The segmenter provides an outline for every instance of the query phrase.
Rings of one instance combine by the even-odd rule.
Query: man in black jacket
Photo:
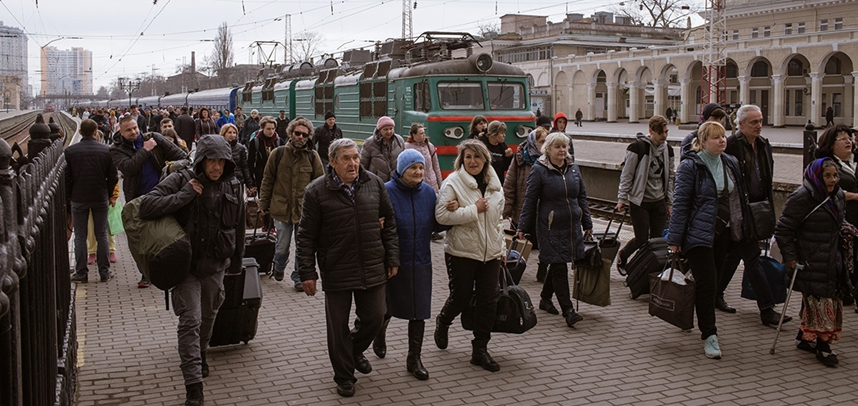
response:
[[[284,110],[280,110],[279,115],[276,119],[276,131],[279,137],[284,139],[288,139],[287,129],[289,124],[290,120],[286,115]]]
[[[140,218],[151,219],[173,214],[186,231],[191,242],[192,263],[191,274],[171,290],[174,312],[179,318],[177,329],[178,335],[178,348],[186,391],[186,405],[203,405],[202,379],[209,374],[205,353],[211,337],[217,312],[223,301],[223,287],[224,271],[240,274],[244,249],[245,221],[244,217],[245,209],[242,187],[234,176],[234,166],[230,146],[221,135],[205,135],[198,141],[193,170],[184,169],[170,175],[142,199],[140,206]]]
[[[341,129],[336,126],[336,116],[329,110],[325,115],[325,122],[314,130],[312,144],[316,146],[324,168],[328,166],[329,145],[335,140],[343,137]]]
[[[107,232],[108,204],[115,205],[115,200],[111,196],[118,179],[117,171],[111,160],[109,147],[96,140],[95,136],[98,130],[98,125],[95,121],[88,119],[82,121],[80,125],[81,140],[76,144],[69,146],[65,151],[66,166],[65,171],[67,195],[71,203],[71,210],[75,234],[75,273],[70,280],[82,283],[88,282],[87,247],[88,220],[91,212],[97,244],[97,263],[101,281],[106,282],[111,278]]]
[[[338,139],[331,144],[329,159],[332,169],[329,173],[312,181],[306,188],[298,234],[296,253],[303,290],[312,297],[316,292],[316,282],[319,276],[316,271],[316,257],[324,284],[328,350],[339,395],[349,397],[354,394],[355,370],[367,375],[373,369],[363,354],[380,330],[386,312],[385,287],[387,279],[396,275],[399,265],[399,247],[393,208],[383,182],[375,175],[361,168],[358,147],[351,139]],[[352,299],[355,303],[356,320],[354,329],[349,330],[349,318]]]
[[[135,119],[128,115],[120,119],[120,131],[114,138],[114,143],[110,148],[110,156],[114,164],[123,175],[123,189],[125,200],[129,201],[150,191],[158,184],[162,170],[167,161],[175,161],[187,158],[187,154],[174,144],[159,133],[154,133],[152,138],[144,139]],[[149,288],[149,282],[141,273],[141,279],[138,284],[138,288]]]
[[[763,120],[761,109],[754,105],[743,105],[738,112],[739,131],[728,138],[725,152],[733,156],[738,160],[742,177],[742,185],[749,203],[766,202],[773,208],[773,158],[771,146],[766,138],[761,136]],[[725,260],[722,273],[718,277],[718,287],[715,307],[724,312],[735,313],[736,309],[728,305],[724,299],[724,293],[734,274],[740,258],[745,262],[745,273],[756,295],[762,324],[768,326],[776,326],[779,322],[781,314],[774,310],[775,305],[772,293],[759,261],[760,252],[759,240],[770,239],[772,235],[760,235],[755,226],[751,213],[747,213],[748,218],[744,219],[747,226],[744,238]],[[784,322],[790,321],[792,317],[784,316]],[[771,222],[775,220],[772,214]]]
[[[179,137],[183,139],[190,150],[192,146],[195,136],[195,121],[188,113],[188,107],[181,107],[181,114],[174,121],[176,131]]]

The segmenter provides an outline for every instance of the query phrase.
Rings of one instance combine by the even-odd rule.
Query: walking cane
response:
[[[773,343],[770,349],[770,354],[774,354],[776,345],[778,340],[781,328],[787,309],[790,299],[796,277],[799,271],[804,269],[804,265],[800,264],[797,264],[793,272],[793,277],[792,277],[787,295],[782,312],[781,313],[780,318]]]

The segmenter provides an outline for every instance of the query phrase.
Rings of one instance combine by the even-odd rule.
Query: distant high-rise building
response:
[[[77,95],[93,95],[92,64],[92,52],[82,48],[76,47],[69,50],[60,50],[54,47],[43,48],[41,59],[42,81],[42,95],[60,95],[64,94]]]
[[[0,76],[15,76],[20,78],[20,83],[21,89],[28,89],[28,39],[24,31],[18,28],[5,26],[0,20]]]

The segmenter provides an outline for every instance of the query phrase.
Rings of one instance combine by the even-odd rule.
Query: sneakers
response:
[[[115,263],[117,262],[117,258],[114,252],[110,252],[109,255],[109,262],[111,263]]]
[[[87,258],[87,264],[90,265],[94,264],[96,262],[97,258],[96,254],[94,253],[90,253]]]
[[[150,286],[150,282],[145,276],[141,276],[141,278],[139,282],[138,283],[138,288],[149,288]]]
[[[88,283],[88,275],[80,275],[82,274],[75,273],[75,274],[71,276],[70,280],[71,282],[80,283]]]
[[[186,397],[185,406],[201,406],[204,404],[203,387],[202,383],[194,383],[196,384],[186,385]]]
[[[717,340],[717,336],[713,334],[708,337],[704,340],[704,352],[707,358],[714,359],[721,359],[721,351]]]
[[[297,292],[304,292],[303,284],[300,282],[296,282],[294,285],[294,290]]]
[[[273,277],[277,282],[283,281],[285,272],[279,272],[273,269],[271,277]]]
[[[553,304],[550,300],[541,299],[538,306],[540,310],[543,310],[550,314],[555,315],[556,315],[560,314],[558,310]]]
[[[763,325],[771,327],[775,327],[779,324],[780,320],[781,314],[770,308],[765,310],[760,313],[761,321]],[[792,317],[784,315],[783,323],[791,321]]]
[[[107,271],[109,272],[106,274],[100,275],[100,282],[106,282],[115,277],[115,274],[111,272]]]

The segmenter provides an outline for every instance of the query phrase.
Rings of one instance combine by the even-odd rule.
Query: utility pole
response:
[[[412,11],[411,0],[402,0],[402,38],[408,40],[413,38]],[[416,1],[414,6],[416,9]]]
[[[704,54],[702,75],[700,108],[709,103],[726,104],[726,37],[727,33],[725,13],[725,0],[707,0],[707,9],[704,14],[707,21],[704,27]]]
[[[155,64],[152,64],[152,76],[151,74],[152,85],[151,96],[157,96],[156,85],[155,71],[160,69],[158,67],[157,69]]]
[[[292,46],[292,35],[291,18],[291,14],[287,14],[284,16],[285,24],[284,59],[284,63],[287,65],[294,63],[293,57]]]

